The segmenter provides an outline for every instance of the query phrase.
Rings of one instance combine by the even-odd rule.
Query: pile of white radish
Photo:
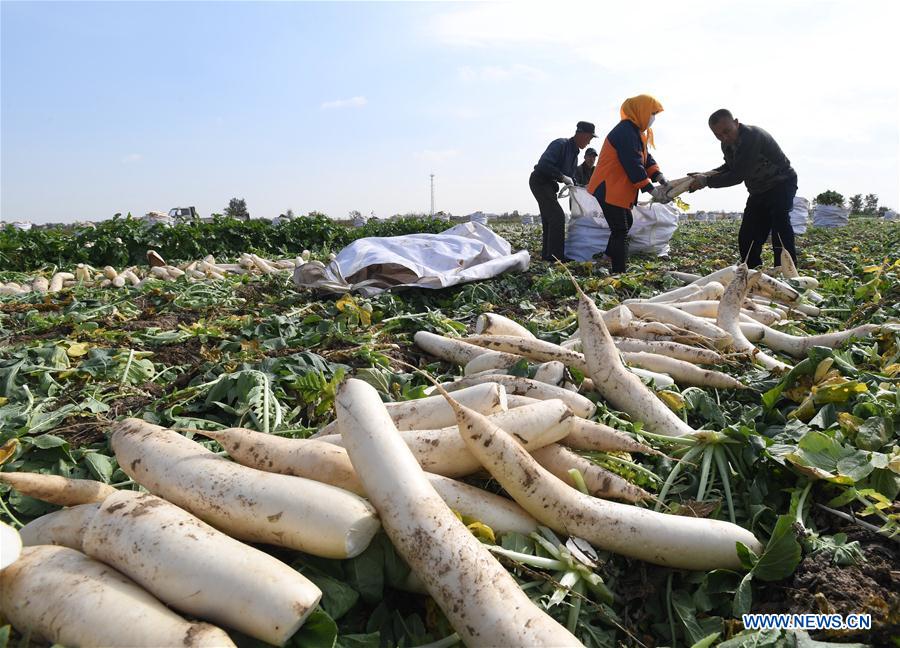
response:
[[[309,261],[310,253],[307,249],[294,259],[267,260],[255,254],[243,253],[236,263],[220,263],[210,254],[202,260],[174,265],[166,263],[159,254],[151,250],[147,254],[149,266],[132,266],[119,271],[109,265],[99,269],[81,263],[71,272],[56,272],[48,279],[41,276],[25,282],[0,282],[0,295],[19,295],[35,292],[51,294],[78,285],[120,288],[127,286],[142,286],[149,280],[175,281],[182,280],[191,283],[213,279],[222,279],[228,275],[267,275],[290,272]]]
[[[172,430],[131,418],[113,425],[110,442],[121,469],[146,492],[117,490],[100,482],[0,471],[0,481],[24,494],[66,507],[28,523],[14,536],[4,529],[3,548],[25,546],[0,572],[0,611],[20,631],[51,642],[78,645],[233,646],[221,625],[278,646],[287,642],[319,602],[323,593],[302,575],[247,541],[339,560],[359,555],[382,529],[412,570],[406,588],[431,595],[467,645],[579,646],[579,640],[534,603],[488,549],[459,519],[473,518],[497,533],[534,533],[541,525],[609,551],[665,567],[700,570],[739,569],[738,542],[759,553],[763,545],[747,530],[730,522],[656,512],[639,505],[652,495],[588,459],[582,452],[659,453],[633,436],[592,420],[598,397],[650,432],[673,437],[698,434],[669,408],[654,389],[674,384],[745,390],[743,382],[719,368],[754,362],[776,371],[790,367],[776,352],[801,358],[811,345],[837,345],[851,336],[870,333],[874,326],[819,336],[792,336],[771,327],[793,316],[815,317],[817,309],[801,295],[814,281],[789,283],[734,265],[647,300],[631,300],[604,313],[579,288],[578,331],[560,346],[543,341],[522,325],[495,313],[479,316],[474,335],[459,340],[419,331],[414,342],[424,353],[461,366],[464,375],[419,400],[387,404],[366,381],[347,379],[335,398],[336,420],[307,439],[293,439],[242,428]],[[151,276],[196,280],[232,272],[275,272],[294,268],[249,256],[239,270],[207,260],[173,271],[153,254]],[[461,479],[482,475],[497,481],[505,492],[496,495]],[[189,438],[194,434],[217,441],[230,461]],[[524,360],[532,379],[507,373]],[[102,275],[111,285],[126,272]]]

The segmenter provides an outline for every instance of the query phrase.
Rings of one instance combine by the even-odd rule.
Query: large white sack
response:
[[[572,220],[569,224],[565,247],[566,256],[577,261],[589,261],[595,255],[605,251],[610,235],[609,225],[599,209],[599,204],[594,197],[582,188],[576,187],[570,194],[573,206]],[[631,253],[646,253],[664,257],[669,251],[669,243],[678,225],[680,214],[673,206],[655,203],[650,205],[636,205],[632,210],[634,222],[628,234],[630,242],[629,249]]]
[[[809,202],[806,198],[794,196],[793,205],[789,217],[793,230],[795,234],[804,234],[807,229],[809,217]]]
[[[631,252],[640,253],[646,253],[658,256],[668,255],[669,249],[669,242],[678,226],[679,214],[678,210],[670,204],[653,203],[649,205],[636,205],[632,210],[634,222],[629,232],[630,242],[629,248]]]
[[[605,251],[610,235],[610,229],[603,215],[572,218],[569,224],[565,245],[565,254],[568,258],[578,261],[590,261],[594,255]]]
[[[513,254],[510,243],[487,227],[477,223],[462,223],[438,234],[414,234],[391,237],[366,237],[353,242],[341,250],[328,266],[314,260],[295,268],[294,283],[300,288],[309,288],[338,293],[352,291],[368,296],[399,287],[441,288],[467,282],[491,278],[508,271],[526,270],[531,258],[525,249]]]
[[[488,226],[488,216],[484,213],[479,211],[469,215],[469,222],[473,223],[477,223],[484,226]]]
[[[894,210],[889,209],[884,212],[883,219],[889,221],[896,221],[900,220],[900,215]]]
[[[817,205],[813,213],[812,221],[812,225],[818,227],[842,227],[848,225],[850,210],[842,207],[831,205]]]

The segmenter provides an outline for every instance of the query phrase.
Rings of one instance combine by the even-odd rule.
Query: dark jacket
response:
[[[597,165],[588,184],[587,188],[599,201],[627,209],[631,208],[637,200],[638,190],[651,182],[651,178],[661,171],[652,156],[645,150],[638,126],[628,120],[623,120],[610,131],[601,148]]]
[[[726,163],[716,169],[719,173],[708,178],[708,186],[713,188],[730,187],[744,182],[750,195],[763,193],[784,182],[797,183],[797,175],[790,162],[772,136],[762,128],[740,124],[738,139],[736,145],[721,145]]]
[[[535,172],[543,179],[559,182],[563,182],[562,175],[572,177],[575,172],[579,150],[573,138],[561,138],[551,142],[534,167]]]
[[[578,165],[574,173],[573,179],[575,184],[581,186],[586,186],[588,183],[594,170],[595,166],[591,165],[584,161],[582,164]]]

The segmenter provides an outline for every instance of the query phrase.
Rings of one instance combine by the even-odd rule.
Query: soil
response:
[[[201,351],[202,344],[198,338],[190,338],[182,342],[152,348],[153,355],[151,359],[154,363],[170,367],[186,365],[195,365],[202,362]]]
[[[772,584],[759,596],[753,612],[848,614],[855,613],[872,614],[872,629],[864,631],[822,631],[809,633],[813,639],[823,640],[862,641],[877,646],[890,646],[893,637],[900,636],[900,552],[895,542],[854,526],[839,527],[835,525],[826,534],[846,533],[849,541],[859,541],[867,561],[858,565],[842,566],[834,564],[830,555],[822,553],[804,558],[793,575],[788,579]]]

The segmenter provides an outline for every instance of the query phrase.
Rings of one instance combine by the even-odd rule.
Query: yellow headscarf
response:
[[[663,106],[657,99],[650,95],[643,94],[626,99],[621,106],[621,119],[626,119],[632,122],[640,129],[645,151],[649,145],[655,148],[652,129],[649,127],[649,123],[651,115],[664,110]]]

